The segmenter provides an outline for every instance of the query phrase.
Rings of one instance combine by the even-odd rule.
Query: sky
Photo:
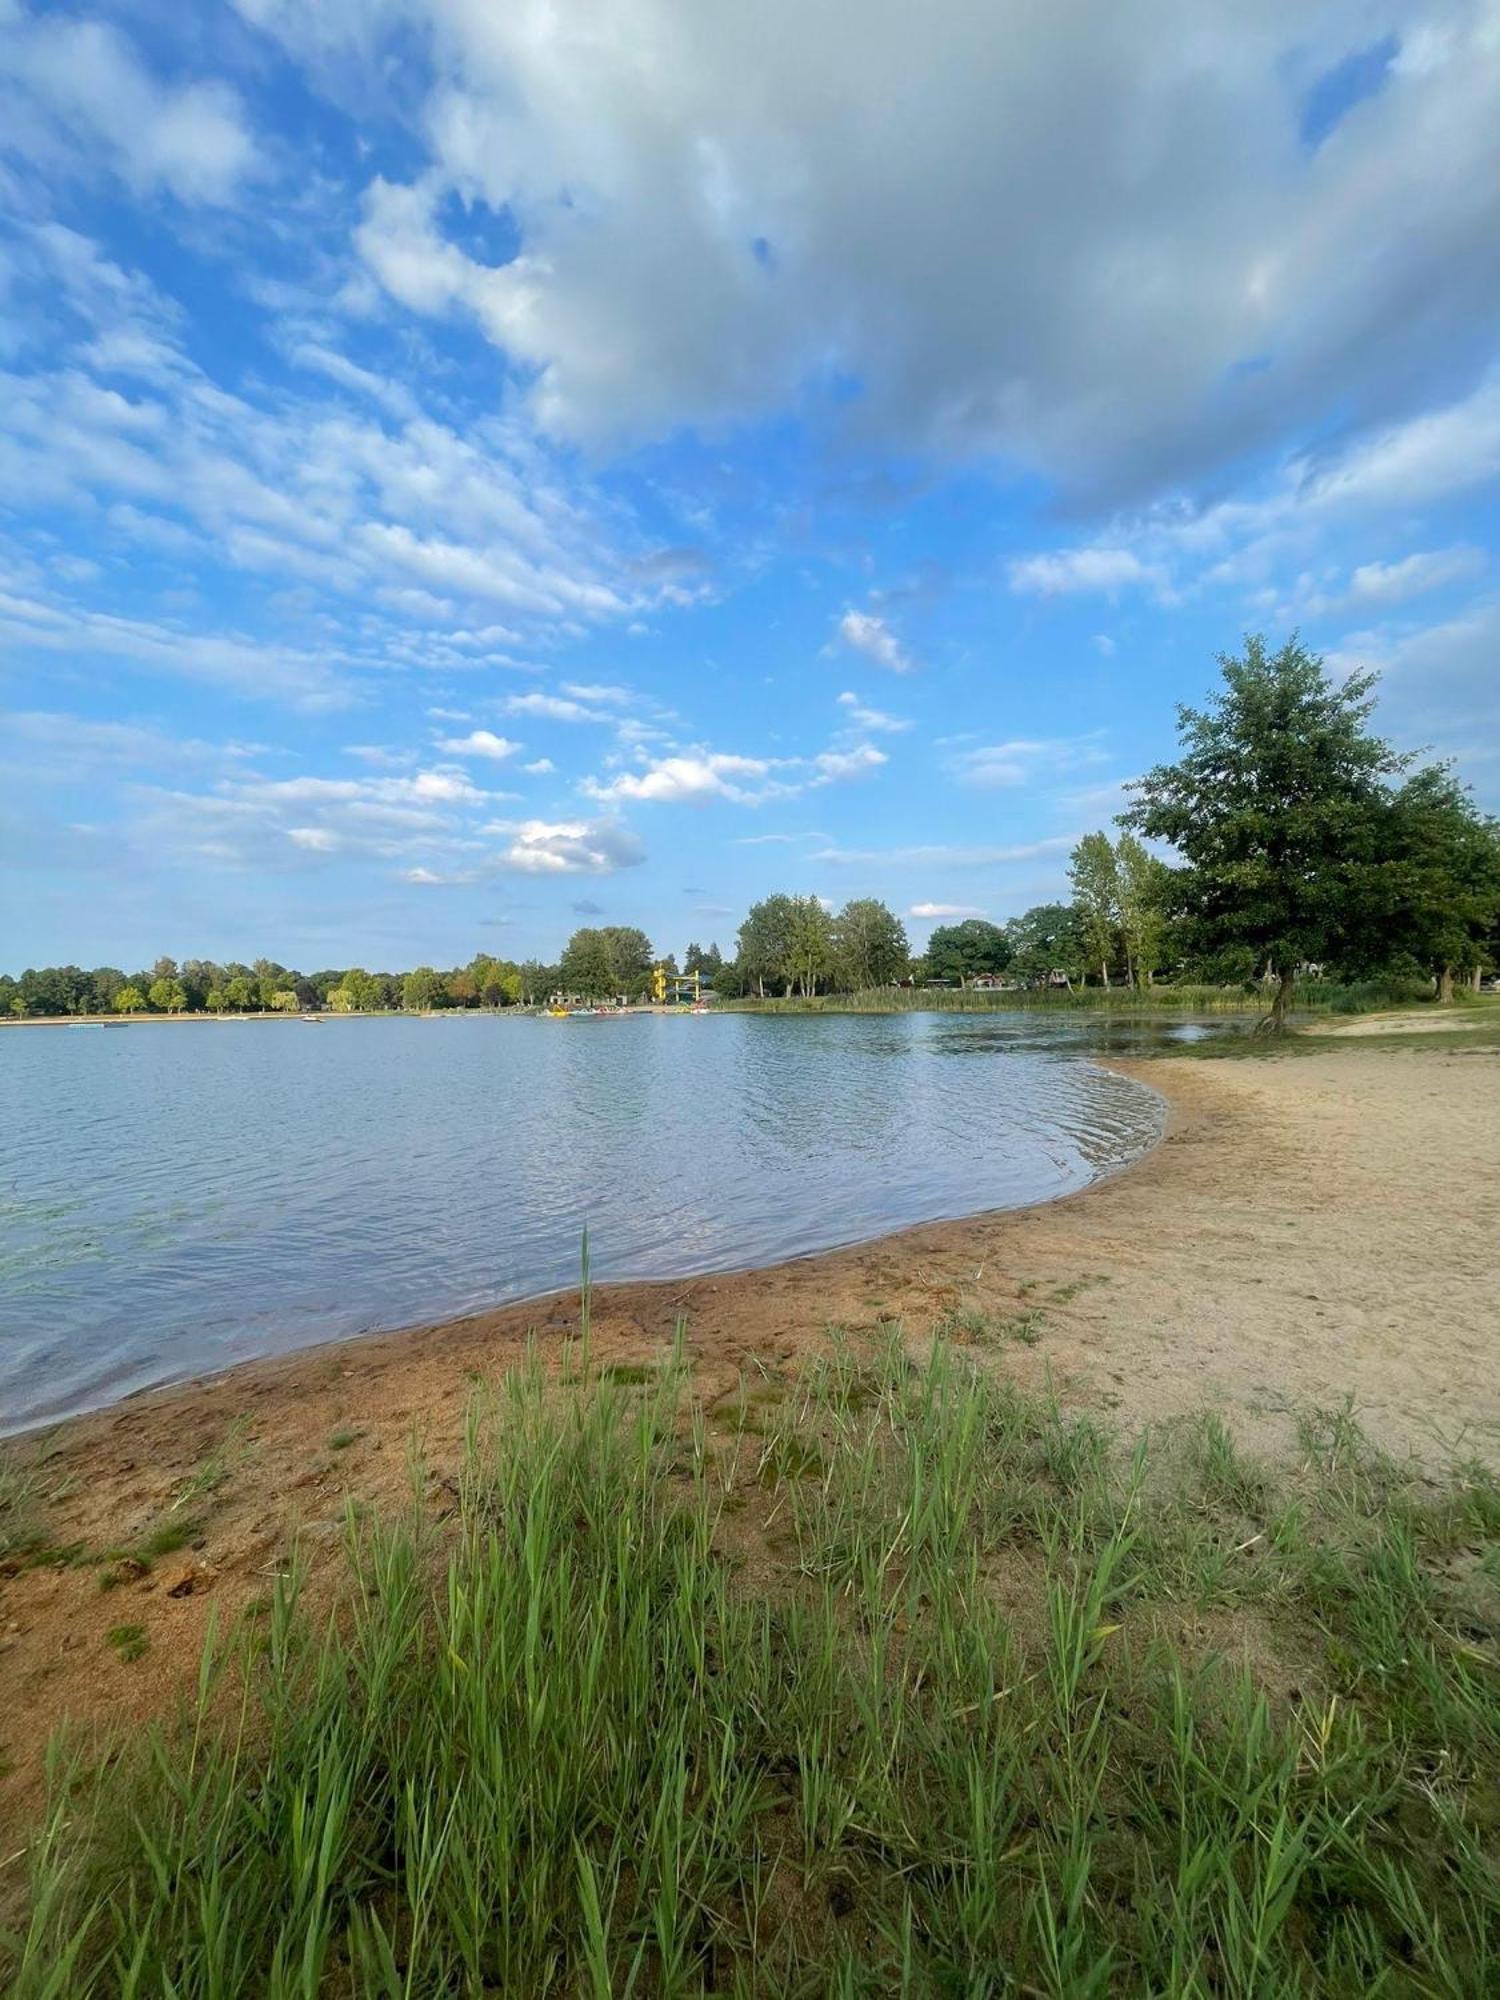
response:
[[[0,4],[0,966],[268,956],[304,968],[553,956],[580,922],[640,923],[663,952],[732,938],[747,904],[770,891],[885,898],[921,946],[935,920],[1008,916],[1062,891],[1070,846],[1121,808],[1124,784],[1173,749],[1176,705],[1201,701],[1245,632],[1300,633],[1339,672],[1380,672],[1379,728],[1401,746],[1453,757],[1487,807],[1500,799],[1500,0],[1021,5],[1019,0],[631,0],[202,0]]]

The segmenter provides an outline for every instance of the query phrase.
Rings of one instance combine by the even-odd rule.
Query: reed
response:
[[[453,1519],[348,1520],[343,1586],[317,1611],[300,1571],[280,1580],[264,1615],[211,1637],[188,1712],[102,1762],[58,1744],[51,1806],[29,1854],[29,1907],[4,1968],[19,2000],[99,1995],[768,1995],[1449,1993],[1500,1991],[1500,1488],[1482,1467],[1458,1464],[1441,1483],[1373,1452],[1348,1410],[1306,1414],[1298,1464],[1281,1472],[1248,1461],[1219,1422],[1165,1428],[1127,1452],[1098,1425],[1016,1392],[943,1340],[918,1357],[895,1335],[870,1347],[839,1340],[794,1380],[763,1379],[722,1424],[695,1402],[682,1336],[668,1364],[644,1380],[587,1370],[575,1344],[560,1377],[536,1359],[473,1398]]]

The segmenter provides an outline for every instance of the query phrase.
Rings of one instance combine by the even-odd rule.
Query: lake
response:
[[[654,1277],[733,1268],[832,1247],[911,1224],[1059,1196],[1129,1162],[1158,1138],[1163,1108],[1155,1094],[1086,1060],[1090,1048],[1145,1049],[1192,1029],[1016,1015],[696,1016],[549,1021],[509,1015],[0,1029],[0,1430],[12,1430],[253,1356],[467,1311],[575,1283],[585,1226],[596,1278]]]

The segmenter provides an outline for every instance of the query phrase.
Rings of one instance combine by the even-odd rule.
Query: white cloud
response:
[[[310,710],[345,706],[350,698],[337,670],[354,661],[336,648],[330,653],[264,641],[226,631],[200,632],[160,622],[83,609],[69,603],[13,594],[0,588],[0,637],[16,649],[59,653],[79,661],[93,657],[123,660],[145,670],[227,687],[245,695],[279,701]]]
[[[506,738],[486,729],[479,728],[462,737],[439,739],[437,748],[449,754],[459,756],[479,756],[494,761],[500,761],[512,757],[522,746],[515,740]]]
[[[613,706],[628,706],[637,699],[632,689],[612,684],[586,683],[564,683],[564,693],[584,703],[607,704]]]
[[[979,906],[929,901],[913,903],[907,912],[911,918],[922,920],[962,919],[983,917],[986,913]]]
[[[1051,596],[1087,592],[1113,593],[1124,587],[1141,587],[1160,591],[1166,581],[1161,567],[1145,563],[1129,549],[1101,546],[1087,546],[1070,550],[1041,554],[1011,562],[1008,577],[1013,591]]]
[[[865,776],[885,765],[889,761],[886,754],[871,744],[859,744],[847,749],[832,749],[819,753],[811,760],[816,774],[812,781],[814,785],[822,785]]]
[[[1445,368],[1468,360],[1471,328],[1495,320],[1497,37],[1483,0],[1448,0],[1428,22],[1408,6],[1374,19],[1360,0],[1206,11],[1188,0],[1030,10],[997,33],[991,9],[937,0],[921,16],[877,9],[851,37],[846,11],[772,0],[751,11],[617,0],[604,27],[581,28],[572,10],[465,1],[334,9],[240,0],[320,73],[352,53],[368,79],[431,49],[425,159],[409,184],[372,183],[359,248],[382,286],[416,313],[465,313],[528,374],[537,420],[575,440],[721,427],[832,389],[849,422],[899,448],[994,456],[1100,490],[1146,492],[1266,447],[1338,400],[1358,425],[1418,404]],[[1305,134],[1302,115],[1320,79],[1390,26],[1401,38],[1394,62],[1328,133]],[[453,195],[514,220],[519,254],[484,263],[447,234],[444,200]],[[902,105],[900,145],[872,144],[882,106]]]
[[[543,757],[528,762],[522,767],[525,772],[531,775],[538,776],[550,775],[554,773],[557,767],[551,759]]]
[[[1015,739],[992,744],[976,745],[955,751],[950,760],[950,770],[960,784],[987,789],[1024,785],[1040,774],[1052,775],[1104,762],[1106,755],[1097,733],[1070,739]]]
[[[615,819],[598,819],[561,822],[531,820],[490,830],[512,835],[508,846],[496,857],[500,866],[516,872],[539,875],[608,874],[641,863],[646,854],[637,836]]]
[[[838,634],[843,643],[885,669],[898,674],[910,672],[916,664],[885,620],[875,614],[849,609],[843,614],[838,627]]]
[[[640,772],[624,772],[608,782],[586,781],[583,790],[598,800],[632,800],[659,803],[702,802],[716,798],[743,804],[758,804],[768,797],[786,795],[790,788],[772,777],[773,760],[706,751],[687,754],[675,754],[656,759]]]
[[[853,692],[842,692],[837,697],[838,704],[847,711],[849,722],[854,729],[868,733],[900,733],[908,730],[913,726],[910,720],[898,717],[867,705]]]
[[[1348,606],[1393,604],[1477,575],[1486,565],[1481,551],[1466,546],[1439,551],[1419,552],[1390,563],[1372,562],[1358,566],[1350,576],[1346,599]]]
[[[529,693],[524,695],[507,697],[502,705],[504,713],[511,716],[531,717],[568,723],[596,723],[612,721],[610,716],[577,700],[539,693]]]
[[[139,194],[164,189],[187,202],[228,203],[258,167],[256,149],[236,93],[222,82],[213,80],[168,85],[153,76],[126,35],[106,22],[30,12],[13,0],[0,7],[0,149],[22,152],[52,174],[75,172],[96,154]]]

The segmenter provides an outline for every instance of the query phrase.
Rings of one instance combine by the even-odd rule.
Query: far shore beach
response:
[[[939,1327],[961,1341],[966,1315],[981,1314],[1015,1336],[974,1345],[976,1361],[1110,1420],[1126,1436],[1212,1407],[1246,1448],[1271,1457],[1294,1451],[1298,1412],[1350,1402],[1377,1443],[1424,1461],[1500,1460],[1500,1372],[1495,1365],[1494,1308],[1500,1293],[1500,1050],[1425,1036],[1409,1044],[1351,1042],[1236,1060],[1149,1059],[1114,1065],[1164,1094],[1171,1114],[1163,1143],[1132,1168],[1053,1204],[935,1224],[788,1264],[682,1281],[596,1286],[592,1296],[592,1360],[626,1372],[660,1362],[679,1322],[709,1418],[729,1421],[746,1382],[789,1374],[836,1329],[859,1341],[900,1329],[915,1352]],[[61,1718],[119,1722],[150,1714],[192,1676],[211,1612],[229,1620],[300,1552],[315,1570],[336,1551],[348,1503],[406,1504],[416,1462],[424,1503],[440,1504],[457,1463],[469,1399],[523,1356],[530,1341],[553,1358],[580,1323],[578,1290],[466,1318],[299,1352],[148,1394],[0,1447],[46,1468],[53,1562],[0,1569],[0,1652],[9,1700],[4,1736],[14,1771],[0,1783],[0,1820],[36,1793],[46,1735]],[[101,1593],[97,1558],[173,1522],[192,1530],[170,1554]],[[101,1635],[125,1613],[150,1628],[154,1673],[99,1675]]]

